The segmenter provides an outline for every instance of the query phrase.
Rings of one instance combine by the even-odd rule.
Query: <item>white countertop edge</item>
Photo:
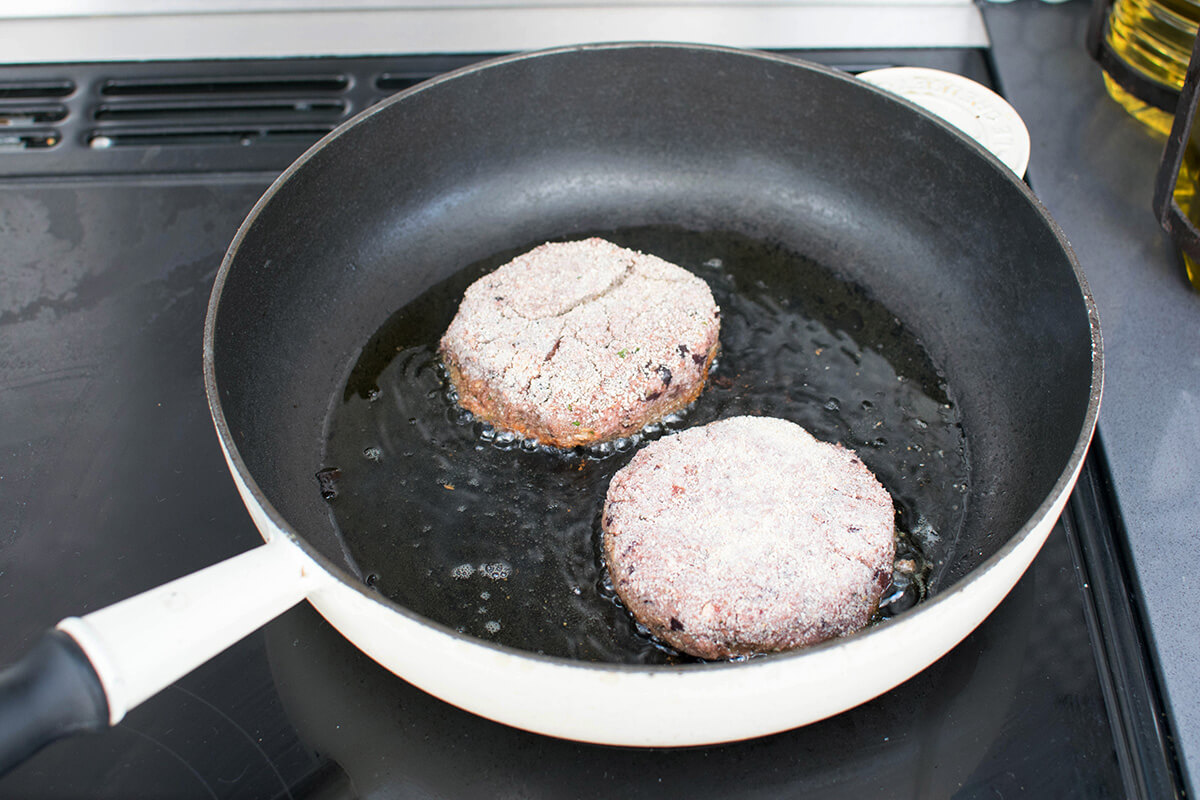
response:
[[[882,3],[733,6],[642,5],[622,7],[484,7],[379,9],[21,18],[0,19],[0,60],[6,63],[36,63],[366,55],[404,53],[499,53],[582,43],[632,40],[694,42],[763,49],[824,48],[986,47],[988,39],[978,7],[958,2],[904,6]]]
[[[385,0],[41,0],[33,4],[27,0],[0,0],[0,18],[67,16],[77,17],[115,15],[172,15],[193,13],[326,11],[335,10],[459,8],[470,7],[520,7],[524,8],[586,6],[614,7],[691,6],[761,7],[768,6],[818,6],[835,4],[829,0]],[[920,6],[972,5],[976,0],[836,0],[836,5],[895,5]]]

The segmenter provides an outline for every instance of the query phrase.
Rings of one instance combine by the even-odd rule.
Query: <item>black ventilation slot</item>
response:
[[[438,73],[430,72],[386,72],[377,76],[375,80],[375,86],[378,90],[390,93],[394,93],[414,86],[432,77]]]
[[[56,147],[62,139],[56,130],[29,130],[17,132],[0,129],[0,152],[6,152],[32,150],[42,150]]]
[[[92,115],[94,120],[104,122],[137,122],[205,119],[211,121],[251,118],[257,120],[289,119],[298,121],[339,119],[347,113],[347,103],[341,100],[307,98],[303,99],[271,99],[188,101],[103,103],[96,106]]]
[[[334,126],[290,126],[286,127],[246,128],[219,127],[205,128],[116,128],[91,131],[86,138],[87,146],[97,150],[127,147],[236,145],[247,146],[263,143],[298,142],[304,144],[313,142],[332,130]]]
[[[9,127],[18,127],[59,122],[65,119],[68,115],[68,110],[65,105],[56,103],[52,104],[11,103],[0,100],[0,128]]]
[[[329,75],[221,76],[136,78],[106,79],[100,85],[100,94],[110,97],[159,95],[172,96],[255,93],[262,94],[327,92],[336,93],[344,91],[350,87],[351,81],[347,75],[333,74]]]
[[[65,79],[51,79],[45,80],[11,81],[0,81],[0,99],[21,99],[54,98],[66,97],[74,93],[76,86],[73,81]]]

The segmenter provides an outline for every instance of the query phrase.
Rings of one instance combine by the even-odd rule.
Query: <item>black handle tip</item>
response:
[[[0,776],[27,759],[47,744],[61,737],[80,732],[101,730],[109,725],[108,703],[98,676],[84,653],[71,637],[59,630],[52,630],[42,636],[31,651],[20,660],[0,671]]]

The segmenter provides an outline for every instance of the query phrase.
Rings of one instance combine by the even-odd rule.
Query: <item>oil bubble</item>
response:
[[[478,570],[484,576],[494,581],[504,580],[510,577],[513,568],[507,563],[502,561],[498,561],[493,563],[487,563],[479,565]]]
[[[445,418],[450,424],[462,427],[471,425],[474,421],[474,414],[456,403],[447,406],[445,410]]]
[[[330,502],[338,496],[338,480],[341,476],[341,470],[335,467],[330,467],[318,471],[315,475],[318,482],[322,498]]]
[[[612,454],[613,450],[613,444],[607,441],[591,445],[587,449],[590,454],[597,457],[602,458]]]
[[[451,571],[451,576],[456,579],[461,580],[469,578],[476,571],[473,565],[464,563],[454,567]]]
[[[670,429],[677,429],[683,426],[686,422],[686,414],[679,412],[674,412],[665,416],[662,421],[663,426]]]
[[[501,630],[501,626],[499,622],[494,620],[489,620],[484,625],[485,631],[490,634],[496,634]]]

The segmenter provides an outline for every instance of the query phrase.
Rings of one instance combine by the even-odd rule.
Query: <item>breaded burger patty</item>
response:
[[[627,436],[692,402],[700,392],[717,349],[720,313],[704,280],[658,257],[625,249],[597,237],[581,241],[543,244],[472,283],[441,342],[440,351],[462,406],[493,425],[559,448],[587,445]]]
[[[838,445],[820,442],[797,424],[770,417],[734,417],[665,437],[646,446],[611,480],[604,509],[602,551],[616,591],[635,618],[675,649],[709,659],[785,650],[848,634],[866,625],[891,581],[894,556],[894,511],[890,496],[856,454]]]

